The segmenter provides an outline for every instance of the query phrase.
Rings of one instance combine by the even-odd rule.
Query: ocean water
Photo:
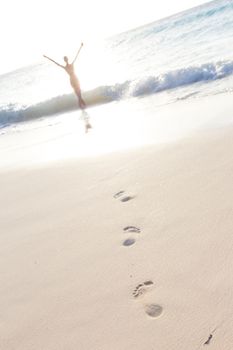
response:
[[[93,45],[85,45],[76,64],[76,71],[81,83],[84,98],[90,107],[107,103],[120,103],[124,101],[153,96],[153,104],[164,105],[183,100],[196,99],[211,95],[233,92],[233,0],[217,0],[175,15],[98,42]],[[0,127],[6,130],[13,125],[15,127],[40,118],[49,118],[78,109],[78,104],[75,96],[70,86],[68,77],[63,70],[42,58],[39,63],[0,76]],[[60,57],[54,57],[58,62]]]

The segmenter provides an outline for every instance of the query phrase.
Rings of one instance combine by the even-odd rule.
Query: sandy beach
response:
[[[208,101],[199,102],[203,117],[215,120],[215,127],[203,127],[170,142],[144,144],[108,153],[83,157],[66,157],[35,166],[33,162],[39,149],[27,151],[27,142],[18,135],[18,150],[14,150],[9,137],[1,136],[1,156],[3,160],[0,175],[1,182],[0,241],[0,348],[4,350],[132,350],[196,350],[208,348],[215,350],[231,350],[233,342],[233,276],[232,272],[233,250],[232,218],[233,130],[231,122],[221,125],[224,118],[231,117],[231,96],[225,97],[224,117],[218,102],[215,107]],[[45,131],[30,131],[39,141],[36,146],[45,153],[51,145],[65,144],[69,138],[53,138],[50,143],[44,141]],[[184,121],[188,113],[195,127],[196,110],[191,102],[183,108]],[[180,109],[170,105],[166,112],[168,116],[175,113],[180,118]],[[159,126],[156,121],[154,126],[148,125],[152,136]],[[133,127],[130,120],[125,126],[127,134]],[[97,121],[93,120],[93,135],[98,130]],[[85,135],[87,143],[91,136]]]

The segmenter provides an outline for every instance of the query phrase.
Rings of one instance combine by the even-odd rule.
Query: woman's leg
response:
[[[82,109],[86,108],[86,104],[82,97],[80,97],[79,100],[79,104],[81,109]]]
[[[75,89],[75,92],[78,98],[80,108],[83,109],[86,107],[86,104],[81,95],[81,93],[80,89]]]

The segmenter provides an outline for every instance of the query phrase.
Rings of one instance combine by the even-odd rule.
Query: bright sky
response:
[[[168,0],[117,0],[113,1],[109,0],[85,0],[81,1],[75,0],[6,0],[1,6],[1,18],[0,25],[1,41],[0,74],[41,60],[43,54],[63,56],[69,50],[75,51],[82,40],[86,44],[100,38],[107,37],[145,24],[206,2],[206,0],[178,0],[174,1]]]

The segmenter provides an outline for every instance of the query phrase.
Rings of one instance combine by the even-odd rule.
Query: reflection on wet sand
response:
[[[91,130],[92,126],[90,123],[90,117],[86,110],[82,110],[80,119],[83,120],[85,128],[85,130],[86,134],[89,130],[90,128]]]

